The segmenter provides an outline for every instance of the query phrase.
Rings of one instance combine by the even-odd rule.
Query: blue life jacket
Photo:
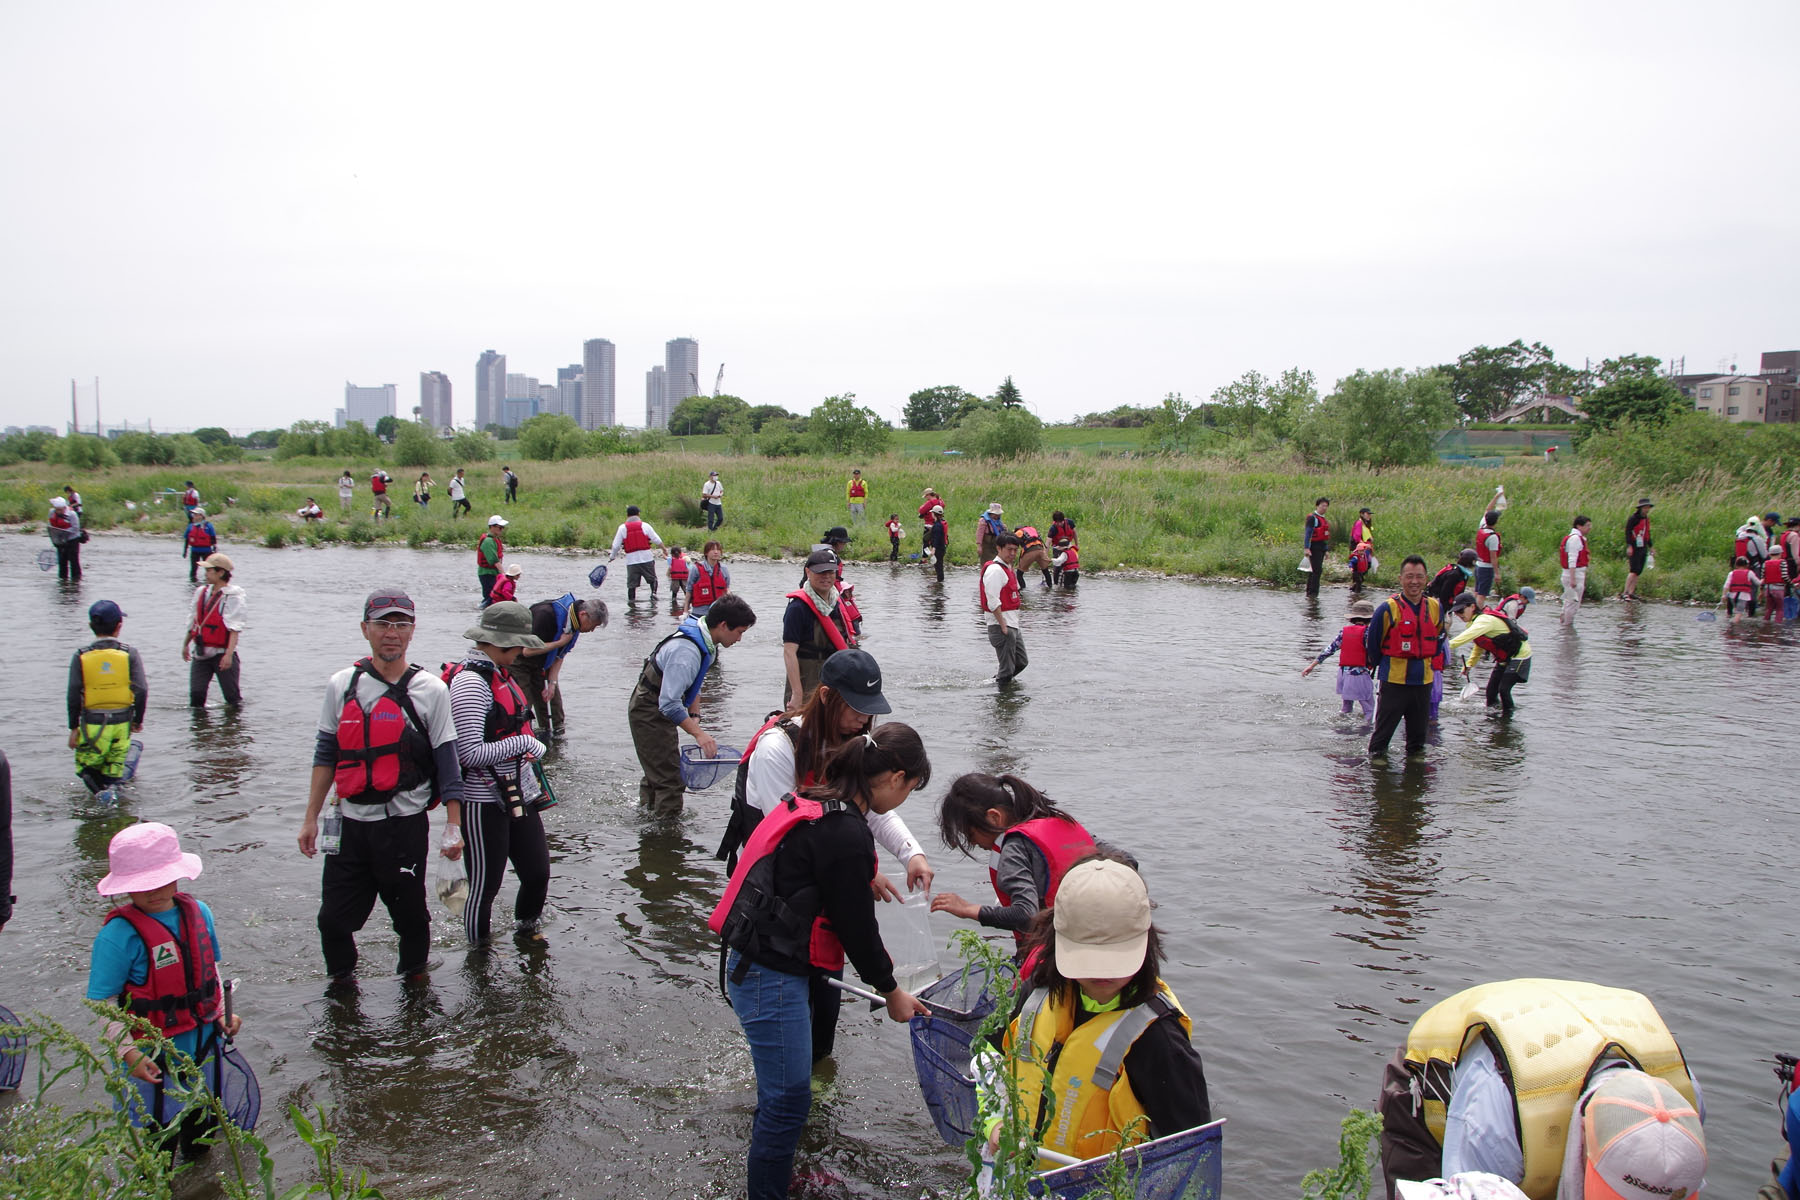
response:
[[[675,632],[668,635],[655,645],[646,660],[647,664],[654,662],[661,649],[671,641],[683,637],[694,643],[701,653],[701,663],[700,668],[683,698],[684,705],[691,708],[698,698],[704,680],[717,656],[716,648],[709,648],[708,640],[701,628],[699,619],[690,615],[682,621]]]
[[[570,631],[573,621],[573,610],[576,599],[571,591],[552,601],[556,619],[556,637],[560,638],[566,632]],[[543,668],[546,672],[556,662],[570,653],[578,642],[580,636],[577,632],[565,646],[549,652],[543,656]]]
[[[984,513],[982,519],[988,529],[996,538],[1005,535],[1008,531],[1004,523],[996,515],[989,513]]]

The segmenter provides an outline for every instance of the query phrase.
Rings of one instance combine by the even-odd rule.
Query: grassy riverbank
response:
[[[497,464],[479,464],[471,473],[472,518],[451,519],[442,471],[429,511],[411,504],[409,471],[394,467],[394,517],[378,523],[368,517],[370,463],[350,463],[359,481],[354,514],[341,515],[334,486],[342,461],[251,462],[192,468],[119,468],[76,479],[91,527],[178,535],[184,520],[173,495],[151,504],[152,492],[195,479],[225,545],[398,541],[472,546],[488,513],[506,514],[509,545],[603,550],[630,503],[638,503],[666,541],[697,546],[706,539],[696,497],[708,470],[719,469],[726,487],[725,526],[718,535],[728,552],[793,557],[847,516],[843,487],[851,466],[860,466],[871,484],[868,523],[854,530],[853,559],[885,559],[889,548],[880,523],[899,510],[909,551],[918,545],[918,497],[931,484],[947,499],[953,564],[974,562],[972,526],[987,502],[1001,501],[1009,523],[1047,525],[1052,509],[1066,510],[1081,529],[1084,571],[1134,569],[1299,585],[1300,527],[1317,494],[1333,498],[1334,541],[1341,541],[1360,506],[1376,511],[1380,584],[1391,584],[1403,555],[1417,549],[1436,567],[1469,541],[1496,484],[1504,483],[1512,504],[1503,521],[1502,583],[1557,589],[1556,547],[1577,510],[1596,520],[1590,595],[1615,595],[1623,584],[1622,523],[1643,487],[1597,465],[1524,461],[1497,471],[1439,466],[1385,471],[1303,471],[1280,459],[1051,456],[999,464],[953,458],[924,461],[898,454],[869,460],[779,459],[671,452],[551,463],[514,462],[523,482],[518,504],[502,505]],[[1760,495],[1716,483],[1656,492],[1655,529],[1658,565],[1641,586],[1647,597],[1716,600],[1733,531],[1752,510],[1800,511],[1800,494]],[[24,463],[0,477],[0,521],[41,523],[49,496],[70,480],[66,468]],[[311,494],[329,514],[320,526],[304,528],[293,512]],[[1329,570],[1342,579],[1346,547],[1335,545]]]

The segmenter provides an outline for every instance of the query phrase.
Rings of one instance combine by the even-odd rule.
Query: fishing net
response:
[[[992,979],[987,968],[979,963],[947,975],[916,993],[918,997],[932,1007],[934,1017],[949,1020],[961,1026],[972,1035],[978,1026],[996,1007],[998,994],[1010,993],[1015,978],[1009,972],[997,981]]]
[[[26,1063],[27,1037],[20,1020],[8,1009],[0,1005],[0,1091],[16,1090],[21,1083]]]
[[[1136,1200],[1218,1200],[1221,1193],[1222,1161],[1222,1120],[1130,1148],[1121,1154],[1127,1169],[1132,1173]],[[1069,1200],[1084,1196],[1103,1185],[1111,1160],[1104,1157],[1045,1173],[1029,1184],[1030,1195]]]
[[[680,751],[680,771],[685,789],[697,791],[709,788],[728,773],[734,772],[742,756],[741,750],[719,745],[713,757],[704,757],[699,745],[689,745]]]
[[[947,1145],[960,1146],[973,1135],[978,1115],[974,1077],[969,1073],[973,1035],[954,1020],[928,1016],[913,1018],[909,1021],[915,1070],[932,1122]]]
[[[213,1050],[200,1065],[207,1087],[219,1096],[232,1124],[246,1131],[254,1131],[260,1113],[260,1086],[252,1069],[236,1047],[228,1044],[221,1047],[216,1044]],[[147,1116],[164,1127],[174,1126],[190,1103],[190,1095],[176,1084],[166,1083],[159,1091],[158,1086],[133,1077],[138,1099],[130,1106],[133,1124],[143,1125]],[[165,1080],[172,1080],[173,1073],[165,1071]]]
[[[603,563],[594,567],[589,573],[588,577],[593,588],[598,589],[603,585],[608,573],[608,565]]]

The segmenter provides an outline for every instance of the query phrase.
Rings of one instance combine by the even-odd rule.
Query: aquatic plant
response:
[[[1377,1113],[1355,1108],[1347,1114],[1341,1124],[1339,1143],[1340,1160],[1336,1167],[1309,1172],[1301,1181],[1302,1200],[1367,1200],[1372,1186],[1372,1155],[1369,1143],[1378,1139],[1382,1129],[1382,1119]]]

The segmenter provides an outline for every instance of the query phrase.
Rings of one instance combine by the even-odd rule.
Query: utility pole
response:
[[[76,380],[71,378],[71,434],[79,433],[77,401],[77,385]]]
[[[97,437],[104,438],[104,430],[101,418],[100,395],[99,382],[96,376],[94,383],[96,409],[96,418],[95,431]]]

